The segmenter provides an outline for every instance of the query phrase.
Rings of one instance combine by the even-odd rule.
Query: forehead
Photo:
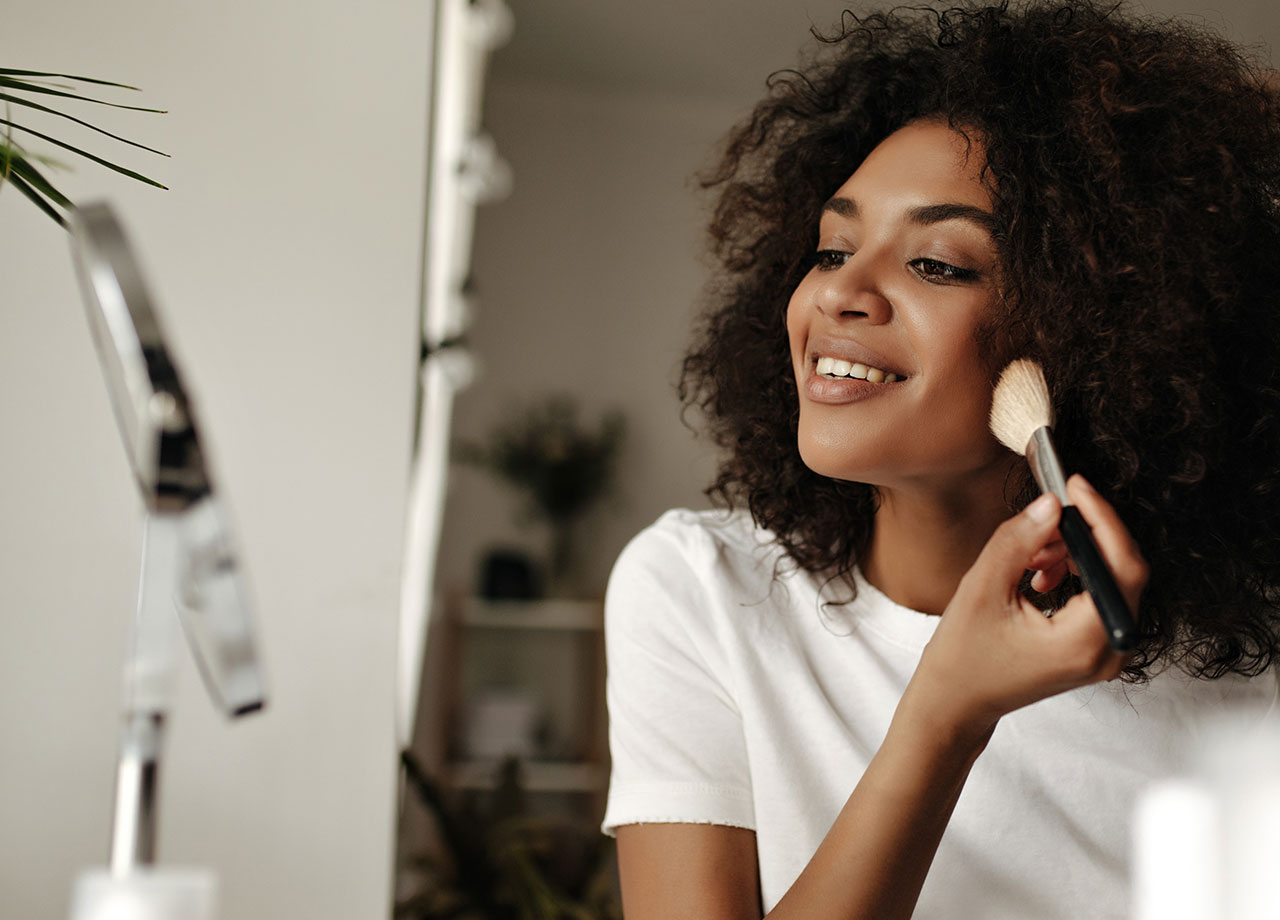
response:
[[[880,143],[867,157],[835,195],[861,203],[881,203],[906,207],[917,207],[943,201],[965,204],[985,209],[991,208],[991,194],[981,179],[985,158],[981,142],[937,121],[922,121],[912,123],[896,131]]]

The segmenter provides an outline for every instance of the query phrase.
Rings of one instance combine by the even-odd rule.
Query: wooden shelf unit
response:
[[[603,765],[584,761],[535,761],[520,763],[521,785],[527,792],[540,793],[544,792],[600,794],[606,789],[608,777]],[[494,790],[501,763],[491,760],[455,761],[451,766],[451,784],[459,789]]]
[[[607,726],[604,701],[603,601],[557,598],[529,601],[487,599],[457,596],[445,604],[439,635],[441,646],[433,657],[438,669],[434,690],[425,701],[425,705],[438,708],[426,758],[449,789],[461,793],[493,790],[501,761],[495,759],[465,757],[460,740],[465,733],[469,685],[476,679],[474,653],[477,646],[504,647],[513,662],[522,666],[504,673],[514,681],[538,671],[534,682],[544,686],[525,687],[533,697],[555,695],[561,703],[571,702],[574,713],[558,712],[549,705],[548,717],[554,732],[573,734],[566,750],[542,752],[520,762],[521,786],[529,795],[566,794],[579,803],[573,810],[589,820],[602,819],[608,779]],[[561,644],[557,658],[571,661],[571,667],[538,667],[528,656]]]
[[[462,601],[458,619],[462,626],[473,628],[519,630],[523,629],[597,632],[603,630],[602,607],[599,601],[568,599],[551,599],[535,601],[488,600],[477,598],[467,598]]]

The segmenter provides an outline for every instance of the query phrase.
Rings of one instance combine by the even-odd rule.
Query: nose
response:
[[[863,318],[875,326],[888,322],[892,314],[892,305],[877,283],[875,262],[872,254],[863,250],[853,255],[836,270],[822,273],[818,287],[814,295],[814,304],[821,313],[834,319],[845,318],[850,319]]]

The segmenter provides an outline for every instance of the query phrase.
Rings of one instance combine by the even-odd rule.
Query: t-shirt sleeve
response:
[[[634,823],[709,823],[756,829],[741,715],[734,698],[728,657],[715,627],[714,591],[708,588],[714,573],[716,550],[710,538],[692,523],[669,514],[631,541],[615,565],[606,595],[607,693],[612,771],[603,831],[611,835],[618,825]]]

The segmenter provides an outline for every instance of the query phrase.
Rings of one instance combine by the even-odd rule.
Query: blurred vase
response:
[[[549,566],[549,595],[555,597],[577,597],[581,592],[581,565],[576,538],[576,517],[566,516],[551,519],[551,540]]]

